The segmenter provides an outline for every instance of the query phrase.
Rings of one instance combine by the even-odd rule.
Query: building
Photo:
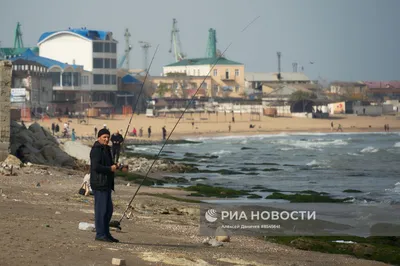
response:
[[[281,72],[281,79],[278,79],[278,72],[245,72],[245,87],[249,89],[261,90],[263,86],[267,86],[273,89],[278,85],[308,84],[315,84],[319,82],[313,81],[308,78],[304,73],[298,72]]]
[[[203,84],[201,89],[204,89],[206,97],[239,98],[245,96],[244,79],[244,65],[240,63],[224,58],[217,49],[216,44],[216,33],[215,29],[209,29],[209,34],[206,52],[207,56],[204,58],[199,58],[183,59],[177,62],[167,65],[163,67],[163,75],[176,78],[178,80],[184,76],[189,77],[193,80],[197,79],[202,80],[206,79],[208,81]],[[199,87],[193,86],[191,89],[197,88]]]
[[[223,58],[198,58],[194,59],[187,59],[168,65],[163,68],[163,74],[166,76],[176,76],[181,75],[191,77],[204,77],[208,75],[211,77],[210,82],[205,89],[207,97],[235,97],[233,98],[243,97],[244,89],[244,65],[240,63]]]
[[[380,101],[389,100],[393,100],[400,99],[400,81],[363,81],[366,87],[366,92],[368,97],[372,100]]]
[[[71,65],[47,58],[38,56],[29,49],[20,56],[9,59],[13,63],[12,82],[12,89],[24,92],[24,97],[20,98],[14,103],[15,107],[23,107],[30,108],[37,112],[41,113],[41,109],[49,107],[54,110],[61,109],[63,112],[67,106],[74,103],[75,95],[70,92],[81,90],[81,76],[83,72],[83,66]]]
[[[351,97],[358,97],[358,98],[362,99],[366,93],[366,85],[362,82],[347,82],[335,81],[330,84],[330,93],[340,95]]]
[[[151,85],[148,91],[152,93],[152,97],[159,98],[179,98],[186,99],[191,98],[197,90],[196,98],[207,97],[207,90],[212,87],[212,78],[208,76],[190,76],[182,75],[180,76],[152,76],[149,80]]]
[[[81,78],[81,86],[80,91],[81,101],[99,101],[103,100],[108,102],[112,101],[113,92],[117,91],[117,41],[113,39],[112,32],[106,31],[91,30],[84,28],[74,29],[70,28],[65,30],[46,32],[41,35],[38,42],[39,52],[39,56],[50,58],[71,65],[82,65],[84,69]],[[80,95],[76,94],[77,98]]]

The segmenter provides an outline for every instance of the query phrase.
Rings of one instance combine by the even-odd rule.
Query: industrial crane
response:
[[[130,36],[131,36],[129,32],[128,28],[126,28],[124,36],[125,36],[125,49],[124,54],[121,59],[118,65],[118,68],[121,68],[125,61],[126,65],[126,69],[128,69],[129,71],[130,67],[129,58],[130,52],[132,49],[132,45],[130,45],[129,40]]]
[[[182,51],[181,43],[180,40],[179,35],[179,31],[177,27],[177,21],[174,17],[173,19],[173,23],[171,33],[171,41],[170,45],[169,53],[172,53],[172,49],[174,52],[174,57],[176,62],[178,62],[186,58],[186,56]]]

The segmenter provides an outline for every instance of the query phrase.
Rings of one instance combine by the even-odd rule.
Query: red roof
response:
[[[368,87],[368,88],[372,89],[387,88],[391,88],[400,89],[400,81],[364,81],[364,82]]]

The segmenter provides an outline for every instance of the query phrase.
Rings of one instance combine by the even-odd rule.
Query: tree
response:
[[[298,90],[298,91],[293,92],[290,96],[289,100],[292,102],[303,100],[307,100],[316,99],[317,97],[315,93]]]
[[[156,91],[156,92],[160,97],[164,97],[165,93],[170,92],[170,89],[169,89],[167,84],[163,83],[160,83],[157,88]]]

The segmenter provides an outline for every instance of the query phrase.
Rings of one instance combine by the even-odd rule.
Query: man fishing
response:
[[[116,163],[118,162],[119,157],[120,153],[121,145],[124,140],[123,136],[120,134],[118,130],[112,135],[111,139],[112,145],[112,154],[113,162]]]
[[[108,145],[110,138],[110,132],[104,128],[98,131],[98,138],[92,147],[90,154],[90,185],[92,189],[94,197],[95,220],[96,236],[94,240],[106,242],[120,242],[111,236],[109,228],[109,224],[111,220],[113,212],[113,205],[111,195],[112,190],[114,190],[114,172],[118,169],[118,165],[113,163],[110,148]]]

